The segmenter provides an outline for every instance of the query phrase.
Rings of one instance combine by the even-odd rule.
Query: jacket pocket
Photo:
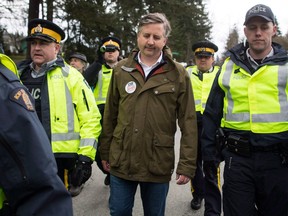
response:
[[[115,129],[115,131],[113,135],[113,139],[110,147],[109,162],[111,167],[119,167],[120,165],[120,159],[123,152],[123,141],[125,134],[125,128],[122,128],[122,130],[119,130]]]
[[[174,151],[174,136],[172,136],[161,134],[155,134],[153,138],[152,145],[152,159],[149,163],[149,170],[152,174],[160,176],[163,175],[170,175],[173,173],[174,169],[174,162],[175,158]]]
[[[169,94],[174,93],[175,93],[175,85],[173,84],[167,84],[165,85],[164,85],[154,88],[154,90],[153,90],[155,95]]]

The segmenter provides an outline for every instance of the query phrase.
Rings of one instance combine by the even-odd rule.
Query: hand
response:
[[[93,161],[89,158],[85,156],[81,155],[80,155],[77,162],[76,161],[75,167],[71,174],[71,182],[73,186],[79,186],[83,184],[91,177],[92,171],[92,165]]]
[[[110,172],[110,165],[108,161],[103,160],[101,161],[102,163],[103,169],[108,172]]]
[[[190,180],[190,178],[184,175],[176,174],[176,183],[179,185],[183,185],[189,182]]]

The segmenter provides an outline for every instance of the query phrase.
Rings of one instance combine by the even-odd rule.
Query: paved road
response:
[[[87,181],[83,190],[79,196],[73,198],[74,216],[109,216],[108,200],[109,196],[109,187],[104,185],[104,176],[98,168],[94,161],[93,168],[93,173],[90,179]],[[203,205],[200,210],[196,211],[190,208],[190,203],[192,196],[190,190],[190,182],[185,185],[177,185],[175,179],[175,172],[171,181],[166,205],[166,212],[165,216],[203,216],[204,214],[203,209]],[[142,206],[140,197],[138,189],[135,199],[135,202],[133,210],[133,216],[142,216],[143,214]],[[175,150],[176,158],[178,157],[179,149],[179,131],[175,135],[176,142],[176,146]]]

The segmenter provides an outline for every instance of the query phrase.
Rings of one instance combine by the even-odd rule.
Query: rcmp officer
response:
[[[91,90],[84,78],[76,69],[69,65],[58,55],[60,48],[60,43],[65,37],[64,31],[57,25],[49,21],[41,19],[34,19],[29,22],[28,27],[30,33],[26,40],[31,43],[31,56],[32,62],[19,65],[19,71],[21,80],[27,87],[34,97],[38,116],[50,140],[52,149],[55,156],[58,168],[58,174],[69,190],[72,196],[77,196],[80,192],[83,184],[90,178],[92,170],[91,166],[95,157],[96,152],[97,140],[101,130],[100,120],[101,116],[97,107]]]
[[[112,76],[113,67],[117,64],[120,59],[121,42],[119,38],[110,36],[109,36],[102,39],[98,50],[98,60],[95,62],[85,71],[84,76],[89,84],[93,90],[94,95],[97,105],[102,116],[101,121],[101,126],[103,123],[103,119],[104,111],[109,84]],[[110,180],[109,173],[104,170],[102,166],[99,150],[95,159],[100,170],[105,174],[107,174],[104,181],[104,185],[109,185]],[[99,142],[98,149],[101,144]]]
[[[213,81],[219,68],[219,67],[214,65],[215,61],[214,54],[218,51],[218,47],[210,41],[205,40],[203,41],[199,41],[192,45],[192,49],[195,55],[195,65],[186,68],[189,74],[192,85],[194,95],[195,105],[197,117],[198,137],[197,167],[194,179],[191,182],[191,189],[193,197],[191,204],[191,208],[195,210],[200,210],[203,197],[205,201],[205,211],[204,215],[207,216],[214,215],[212,216],[221,215],[221,197],[219,177],[219,161],[211,163],[202,160],[201,141],[200,139],[202,131],[202,116],[205,108],[206,102],[212,86]]]
[[[16,66],[12,60],[3,54],[0,54],[0,108],[1,112],[0,119],[0,174],[0,215],[5,216],[16,215],[69,216],[73,216],[71,197],[58,176],[56,164],[47,136],[38,118],[34,108],[33,99],[26,88],[20,82],[19,78],[16,76],[17,70]]]
[[[228,55],[215,79],[206,106],[203,117],[202,150],[204,149],[203,160],[216,160],[215,155],[216,149],[215,145],[216,131],[220,126],[223,131],[225,141],[222,152],[223,159],[225,160],[223,194],[223,208],[225,216],[241,216],[245,215],[280,216],[288,216],[288,142],[288,111],[287,106],[288,78],[288,60],[287,51],[277,43],[271,41],[277,32],[277,28],[274,15],[270,7],[259,3],[247,11],[244,26],[244,32],[248,43],[240,43],[228,51]]]
[[[75,68],[80,72],[83,74],[83,73],[87,67],[88,65],[87,57],[83,54],[78,52],[77,52],[73,53],[73,54],[69,56],[69,64]]]

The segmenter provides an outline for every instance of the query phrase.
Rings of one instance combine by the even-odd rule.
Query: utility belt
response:
[[[227,135],[223,132],[222,128],[217,129],[216,138],[216,142],[218,147],[220,151],[221,152],[223,148],[227,148],[229,151],[244,157],[250,157],[252,152],[274,152],[279,153],[282,163],[288,165],[288,143],[283,143],[275,144],[267,146],[252,146],[248,138],[240,135],[235,134],[231,134]]]
[[[232,134],[234,135],[228,135],[226,139],[225,140],[225,145],[229,151],[244,157],[250,157],[252,152],[274,152],[279,153],[279,155],[281,159],[282,164],[288,166],[288,143],[283,143],[275,144],[268,146],[252,146],[248,139],[247,138],[236,135]]]
[[[280,148],[279,145],[261,146],[252,146],[248,139],[244,137],[237,135],[232,134],[227,136],[225,144],[227,148],[229,151],[240,155],[243,156],[250,157],[252,152],[280,152]]]

